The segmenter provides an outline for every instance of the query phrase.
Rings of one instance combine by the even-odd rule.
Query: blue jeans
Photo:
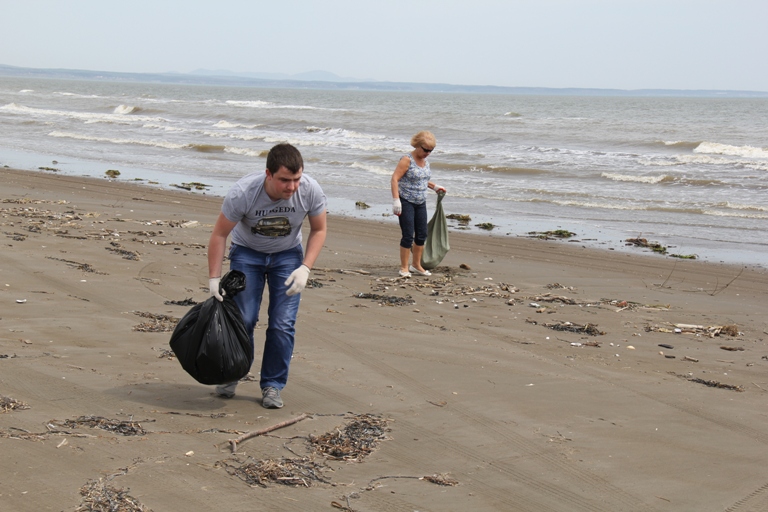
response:
[[[402,235],[400,246],[409,250],[414,243],[419,246],[423,246],[427,238],[427,228],[428,224],[426,203],[419,204],[415,204],[401,198],[402,211],[399,219]]]
[[[295,325],[300,299],[300,294],[289,296],[285,293],[288,288],[284,283],[291,273],[303,263],[303,252],[301,244],[291,249],[273,254],[264,253],[245,247],[233,244],[230,251],[230,269],[242,271],[245,275],[246,288],[234,298],[242,314],[252,346],[254,342],[253,330],[258,321],[265,283],[269,289],[268,323],[261,365],[260,388],[271,387],[283,389],[287,382],[289,367],[294,347]]]

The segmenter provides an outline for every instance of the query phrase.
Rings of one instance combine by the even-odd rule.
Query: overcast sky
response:
[[[57,68],[133,72],[186,72],[203,68],[242,72],[297,73],[322,70],[344,77],[392,81],[534,87],[576,87],[632,89],[723,89],[768,91],[768,0],[266,0],[1,0],[0,64],[40,68]]]

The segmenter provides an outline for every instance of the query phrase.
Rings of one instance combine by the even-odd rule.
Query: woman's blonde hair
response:
[[[420,131],[412,137],[410,144],[415,148],[424,145],[433,148],[436,146],[436,139],[434,135],[429,131]]]

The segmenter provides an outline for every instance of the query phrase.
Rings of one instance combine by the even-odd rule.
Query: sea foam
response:
[[[97,142],[104,142],[123,145],[126,144],[132,144],[158,147],[168,149],[180,149],[189,147],[189,145],[172,143],[166,141],[156,140],[126,139],[93,136],[68,132],[54,131],[47,135],[58,138],[68,138],[77,140],[81,140]]]
[[[615,181],[632,182],[654,184],[666,181],[670,181],[673,179],[665,175],[659,176],[646,176],[626,175],[615,173],[604,173],[600,176]]]
[[[115,108],[113,112],[114,114],[125,115],[140,111],[141,109],[140,107],[127,105],[120,105]]]
[[[750,158],[768,159],[768,150],[761,148],[750,146],[734,146],[725,144],[710,142],[702,142],[699,146],[694,149],[694,153],[713,154],[717,154]]]

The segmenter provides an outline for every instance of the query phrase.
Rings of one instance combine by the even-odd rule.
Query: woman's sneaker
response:
[[[262,389],[263,400],[262,401],[262,406],[265,408],[275,409],[283,407],[283,402],[280,396],[280,392],[277,388],[271,387],[266,387]]]

